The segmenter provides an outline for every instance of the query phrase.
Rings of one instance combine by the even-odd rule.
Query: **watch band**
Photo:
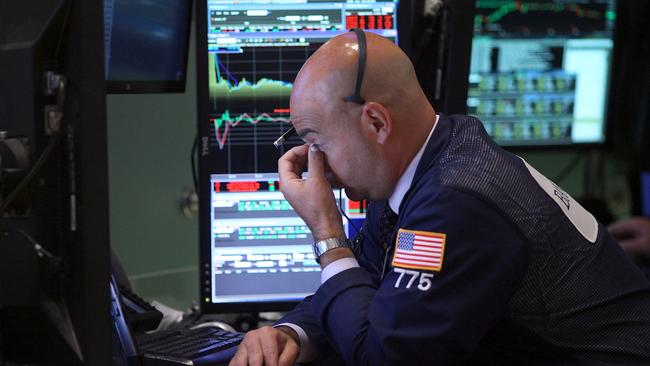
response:
[[[352,244],[348,238],[344,237],[333,237],[322,240],[314,242],[313,247],[313,251],[316,258],[317,263],[320,263],[320,256],[326,252],[330,250],[343,247],[352,249]]]

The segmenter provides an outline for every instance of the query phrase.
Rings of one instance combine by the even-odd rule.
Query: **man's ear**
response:
[[[389,110],[380,103],[372,102],[367,102],[363,107],[361,119],[364,126],[368,131],[376,136],[376,141],[381,144],[385,144],[392,130],[393,121],[390,114]]]

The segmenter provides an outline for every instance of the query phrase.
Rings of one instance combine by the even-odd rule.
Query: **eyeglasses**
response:
[[[360,95],[361,91],[367,56],[366,38],[365,33],[361,28],[354,28],[349,31],[356,33],[359,49],[359,54],[358,67],[354,92],[350,95],[343,98],[344,102],[350,102],[362,105],[366,103],[365,99]],[[293,126],[280,136],[273,144],[277,148],[279,148],[290,138],[297,133]]]

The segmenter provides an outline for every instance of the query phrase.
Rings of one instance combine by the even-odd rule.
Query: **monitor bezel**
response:
[[[212,302],[212,273],[210,229],[210,197],[211,191],[210,176],[215,173],[210,170],[209,164],[211,152],[209,147],[210,131],[207,124],[202,122],[207,119],[208,113],[209,89],[208,80],[205,74],[208,70],[207,29],[207,0],[200,0],[195,4],[196,58],[197,116],[197,132],[199,147],[198,181],[199,215],[199,302],[202,313],[212,314],[219,313],[235,313],[281,311],[289,311],[302,301],[302,299],[290,301],[229,302],[217,303]],[[414,3],[406,1],[397,1],[397,20],[398,36],[400,47],[408,53],[411,41],[410,32],[410,18],[416,13]]]
[[[192,19],[195,7],[194,0],[186,0],[187,12],[186,26],[184,36],[183,63],[183,75],[181,79],[158,80],[112,80],[106,77],[106,94],[138,94],[175,93],[185,93],[187,81],[189,53],[192,28]]]
[[[451,25],[452,39],[456,34],[456,39],[451,41],[444,80],[446,84],[444,92],[446,97],[440,112],[447,114],[467,114],[467,99],[469,84],[470,61],[473,36],[473,20],[476,13],[476,0],[460,0],[451,3],[452,19],[454,14],[462,14],[461,19],[453,20]],[[620,61],[619,51],[621,22],[620,9],[621,11],[620,1],[615,0],[616,19],[611,39],[613,43],[609,68],[609,72],[604,104],[603,139],[599,141],[558,143],[520,144],[506,144],[495,141],[499,146],[510,151],[520,152],[541,151],[551,150],[556,151],[588,150],[608,148],[611,144],[611,131],[614,117],[613,112],[616,108],[615,98],[611,98],[613,88],[617,83],[618,76],[614,71]]]
[[[22,290],[18,297],[6,298],[13,303],[6,307],[10,321],[0,320],[0,332],[4,338],[0,344],[0,357],[4,364],[72,364],[111,365],[111,334],[110,299],[108,290],[110,251],[107,124],[103,50],[96,47],[104,40],[101,24],[102,9],[99,2],[58,0],[46,2],[29,0],[3,3],[3,9],[13,20],[0,25],[0,34],[8,37],[0,41],[0,58],[8,69],[1,70],[4,90],[17,96],[7,114],[2,113],[2,129],[7,128],[8,137],[16,136],[29,141],[29,167],[34,172],[27,187],[28,195],[19,199],[31,205],[27,216],[2,216],[1,223],[13,234],[7,237],[1,232],[3,252],[20,254],[2,258],[14,263],[19,271],[33,271],[25,279],[20,272],[9,273],[14,277],[0,278],[2,292],[6,279]],[[51,103],[61,118],[58,137],[46,131],[44,106]],[[45,71],[52,72],[51,87],[58,95],[50,96],[44,91]],[[49,140],[53,142],[51,153],[44,153]],[[40,168],[35,168],[39,156],[45,157]],[[38,262],[33,262],[19,253],[27,253]],[[31,275],[38,280],[27,283]],[[0,308],[8,305],[0,301]],[[14,55],[7,58],[5,51]],[[13,246],[12,236],[17,240]]]

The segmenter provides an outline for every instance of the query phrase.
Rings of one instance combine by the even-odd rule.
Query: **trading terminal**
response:
[[[314,235],[282,193],[277,159],[304,141],[294,136],[277,148],[273,142],[292,128],[290,100],[295,78],[306,60],[330,39],[355,29],[390,40],[405,52],[414,66],[422,90],[439,115],[475,115],[495,144],[527,161],[556,185],[556,194],[568,192],[604,226],[629,229],[618,239],[636,266],[650,279],[650,31],[646,25],[650,4],[643,1],[603,0],[285,0],[247,1],[207,0],[129,1],[29,0],[0,3],[0,340],[0,363],[10,365],[131,365],[228,364],[248,331],[274,324],[320,287],[323,271],[313,247]],[[371,201],[353,201],[343,188],[331,188],[347,239],[359,238]],[[313,364],[350,364],[333,352]]]

